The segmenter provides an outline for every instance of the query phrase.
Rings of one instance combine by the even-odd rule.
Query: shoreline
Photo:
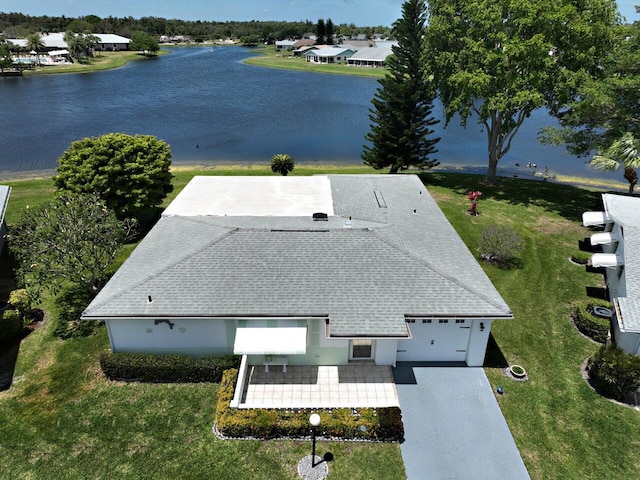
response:
[[[628,184],[618,181],[567,175],[555,174],[546,177],[544,172],[528,171],[498,171],[498,178],[511,178],[569,185],[587,188],[628,192]],[[171,172],[228,170],[251,170],[256,169],[269,170],[268,164],[249,163],[245,164],[229,162],[230,163],[218,162],[211,164],[182,162],[171,165]],[[56,173],[56,169],[45,169],[41,170],[19,171],[12,172],[8,171],[0,172],[0,183],[8,182],[51,179]],[[468,165],[464,166],[451,164],[442,164],[438,166],[423,172],[428,173],[454,173],[478,175],[484,175],[486,167]],[[327,168],[367,168],[364,164],[311,163],[305,164],[296,164],[297,167],[321,171]],[[410,170],[406,173],[419,173],[419,170]],[[386,173],[379,170],[380,174]]]

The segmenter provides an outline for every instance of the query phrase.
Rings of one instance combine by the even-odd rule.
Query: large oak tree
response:
[[[472,115],[481,125],[487,136],[488,167],[485,182],[495,184],[498,162],[509,151],[514,137],[525,120],[535,109],[547,107],[553,115],[575,98],[579,85],[588,79],[602,75],[602,62],[612,45],[613,27],[618,21],[616,2],[612,0],[429,0],[429,24],[426,29],[424,58],[428,71],[433,77],[445,110],[447,124],[458,113],[463,127]]]
[[[626,25],[616,28],[616,44],[602,63],[603,73],[602,78],[590,79],[582,85],[577,99],[559,113],[560,129],[554,128],[545,129],[542,136],[544,143],[565,144],[570,153],[580,156],[590,155],[593,150],[605,152],[627,132],[640,139],[640,21],[632,25]]]

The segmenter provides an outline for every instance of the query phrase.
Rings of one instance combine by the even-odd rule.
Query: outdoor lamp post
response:
[[[312,469],[316,465],[315,461],[316,451],[316,427],[320,424],[321,420],[320,416],[316,413],[312,413],[309,418],[309,421],[312,427]]]

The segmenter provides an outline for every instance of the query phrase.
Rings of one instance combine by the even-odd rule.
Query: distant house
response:
[[[84,320],[105,321],[112,351],[201,355],[232,354],[243,355],[243,365],[346,365],[356,361],[388,366],[400,361],[456,362],[461,366],[482,366],[493,320],[514,318],[511,311],[416,175],[325,175],[309,177],[222,177],[210,176],[194,177],[165,210],[161,218],[82,314]]]
[[[293,40],[279,40],[275,42],[275,46],[276,50],[281,51],[290,51],[294,49],[294,46],[297,42]]]
[[[347,65],[361,67],[384,67],[387,57],[393,53],[391,47],[369,47],[356,51],[348,60]]]
[[[589,262],[590,266],[597,268],[604,268],[609,297],[613,306],[612,315],[612,334],[614,342],[623,350],[629,353],[640,356],[640,198],[620,195],[602,194],[604,211],[594,212],[584,212],[583,217],[583,225],[588,226],[602,225],[605,231],[593,233],[590,238],[591,245],[602,245],[602,253],[594,253]]]
[[[345,40],[339,45],[345,48],[350,48],[356,50],[360,49],[374,46],[374,42],[370,40]]]
[[[44,50],[50,51],[53,50],[63,50],[69,48],[63,38],[65,33],[51,33],[41,35],[41,40],[44,45]],[[27,48],[28,43],[27,39],[8,39],[8,41],[17,46],[23,49]]]
[[[305,45],[295,49],[293,52],[294,57],[303,57],[305,56],[307,52],[311,51],[311,50],[319,48],[319,46],[315,46],[314,44],[310,45]]]
[[[4,246],[4,242],[7,231],[5,219],[5,215],[8,203],[11,190],[11,187],[7,186],[0,185],[0,255]]]
[[[315,45],[315,39],[307,38],[302,38],[302,39],[295,41],[293,45],[292,44],[292,49],[295,50],[299,49],[303,47],[307,47]]]
[[[115,51],[128,50],[131,40],[125,37],[113,34],[93,34],[100,40],[95,50],[106,51]],[[40,37],[45,46],[45,50],[49,51],[62,50],[68,49],[68,45],[64,40],[64,32],[56,33],[45,34]],[[26,48],[28,43],[26,39],[11,39],[10,42],[22,48]]]
[[[319,48],[321,49],[316,48],[306,52],[305,54],[305,58],[307,62],[322,64],[342,64],[347,63],[347,60],[356,52],[354,50],[340,46],[329,46],[331,47]]]
[[[96,34],[95,36],[99,38],[99,42],[95,50],[104,51],[124,51],[129,49],[129,45],[132,41],[128,38],[113,34]]]

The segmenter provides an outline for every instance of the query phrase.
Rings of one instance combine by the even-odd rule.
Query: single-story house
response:
[[[592,245],[602,245],[602,253],[594,253],[589,262],[590,266],[605,269],[606,282],[613,308],[612,313],[612,336],[615,343],[623,350],[629,353],[640,356],[640,215],[640,198],[621,195],[602,194],[604,211],[583,213],[583,225],[588,226],[604,225],[604,231],[592,234],[590,238]]]
[[[67,45],[63,38],[65,33],[51,33],[41,35],[41,39],[44,45],[44,50],[58,50],[67,49]],[[28,43],[27,39],[19,38],[21,39],[8,39],[8,41],[17,46],[23,49],[27,47]]]
[[[100,40],[95,50],[107,51],[128,50],[131,40],[125,37],[113,34],[93,34]],[[64,32],[45,34],[40,37],[47,51],[52,50],[64,50],[68,49],[68,45],[64,40]],[[28,43],[26,39],[10,39],[9,41],[13,44],[22,48],[26,48]]]
[[[294,45],[298,42],[294,40],[279,40],[275,42],[275,46],[276,50],[281,51],[290,51],[294,49]]]
[[[356,51],[348,48],[344,48],[340,46],[330,46],[328,47],[311,49],[305,53],[305,58],[307,62],[325,64],[340,63],[346,63],[347,61]]]
[[[310,45],[306,46],[302,46],[293,50],[293,53],[294,57],[303,57],[305,56],[307,52],[311,51],[317,48],[319,48],[314,45]]]
[[[104,51],[124,51],[129,49],[130,39],[119,35],[111,34],[96,34],[95,36],[99,38],[99,42],[95,50]]]
[[[354,50],[358,50],[360,49],[374,46],[374,42],[371,40],[346,40],[341,43],[342,47],[346,48],[350,48]]]
[[[351,66],[366,67],[384,67],[387,57],[393,53],[391,47],[367,47],[358,51],[349,58],[347,63]]]
[[[295,50],[305,47],[314,46],[316,41],[315,38],[303,38],[294,42],[293,46],[292,44],[292,49]]]
[[[5,238],[7,231],[5,219],[5,215],[11,191],[11,187],[2,185],[0,185],[0,253],[1,255],[4,244]]]
[[[389,367],[399,361],[454,362],[459,365],[482,366],[493,320],[514,318],[511,311],[416,175],[325,175],[308,177],[258,176],[235,177],[195,176],[177,196],[144,239],[86,309],[81,318],[105,322],[113,352],[170,353],[195,355],[242,354],[244,365],[343,365],[364,361]]]

